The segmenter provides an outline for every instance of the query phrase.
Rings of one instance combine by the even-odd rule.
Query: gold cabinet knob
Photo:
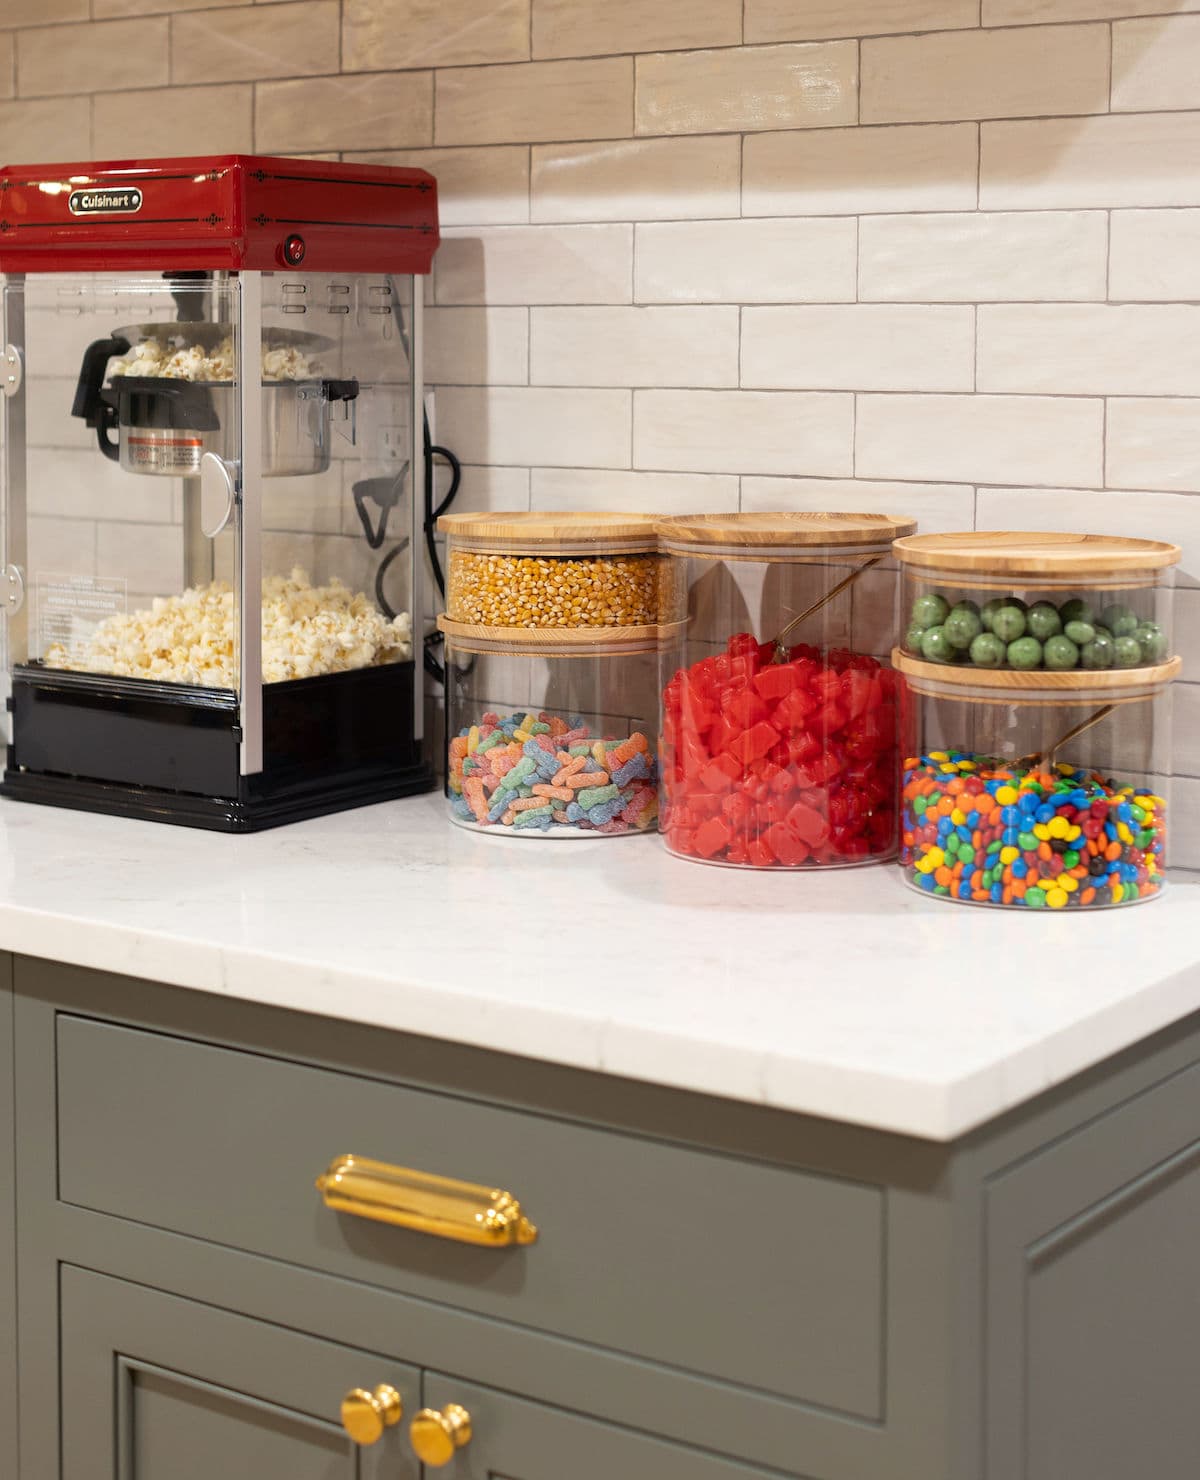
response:
[[[403,1414],[402,1397],[395,1388],[383,1383],[372,1392],[359,1388],[353,1389],[343,1398],[341,1406],[341,1421],[347,1433],[357,1445],[372,1445],[379,1440],[386,1429],[399,1423]]]
[[[466,1446],[472,1439],[472,1426],[470,1416],[466,1409],[457,1404],[449,1404],[440,1411],[427,1408],[420,1411],[410,1424],[410,1435],[414,1451],[423,1464],[433,1467],[440,1467],[449,1463],[457,1450]]]

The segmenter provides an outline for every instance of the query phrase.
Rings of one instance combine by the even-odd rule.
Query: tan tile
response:
[[[425,310],[424,379],[430,385],[470,385],[527,384],[529,379],[529,335],[528,310],[522,308],[432,307]]]
[[[530,0],[444,0],[344,0],[342,67],[346,71],[372,71],[521,61],[529,58]]]
[[[96,525],[94,521],[75,518],[42,517],[30,515],[28,521],[27,567],[30,571],[41,570],[61,574],[92,575],[96,573],[95,555]]]
[[[535,57],[569,57],[736,45],[742,40],[742,0],[601,0],[533,0],[533,53]]]
[[[615,470],[584,470],[549,467],[532,468],[530,507],[536,510],[614,510],[652,513],[662,515],[736,511],[739,505],[739,481],[736,475],[692,474]]]
[[[1109,35],[1106,25],[933,33],[924,36],[867,40],[862,45],[861,120],[866,123],[978,119],[1106,111],[1108,99]]]
[[[772,473],[801,473],[816,476],[845,476],[851,472],[854,400],[850,395],[779,392],[696,390],[639,390],[634,392],[634,467],[685,472]]]
[[[15,85],[14,73],[15,51],[14,39],[11,32],[0,32],[0,98],[13,97]]]
[[[878,34],[941,30],[977,25],[979,0],[745,0],[745,42],[749,43],[867,36]]]
[[[857,400],[855,472],[859,477],[1097,486],[1102,462],[1103,402],[1081,398],[966,395],[860,395]]]
[[[982,125],[980,204],[983,209],[1200,205],[1200,112],[986,123]]]
[[[92,0],[92,14],[95,19],[101,19],[183,11],[206,10],[231,7],[245,4],[245,0]],[[56,0],[60,5],[64,0]]]
[[[740,161],[741,140],[733,134],[639,140],[617,140],[533,147],[531,205],[533,220],[548,221],[640,220],[732,217],[739,215]]]
[[[641,134],[703,133],[813,127],[852,124],[857,120],[857,45],[851,41],[806,45],[788,45],[645,55],[637,58],[636,133]]]
[[[1108,402],[1106,436],[1106,483],[1112,487],[1200,492],[1200,400],[1159,397],[1142,399],[1111,398]]]
[[[632,227],[616,225],[548,226],[486,228],[466,235],[456,230],[444,235],[435,263],[436,296],[438,304],[598,304],[631,302]]]
[[[970,302],[1012,299],[1017,301],[1103,299],[1106,295],[1107,217],[1104,212],[972,212],[865,217],[860,224],[859,297],[869,300]]]
[[[744,139],[742,212],[747,215],[848,214],[863,212],[973,209],[977,200],[978,124],[965,124],[851,128],[754,134]]]
[[[968,306],[884,305],[851,304],[801,307],[747,307],[743,313],[741,380],[742,386],[772,389],[835,390],[955,391],[973,389],[975,348],[974,309]]]
[[[658,223],[638,225],[634,297],[637,302],[832,302],[855,299],[855,222],[850,219],[799,219],[695,223]]]
[[[17,33],[17,85],[20,96],[69,95],[162,85],[168,81],[167,19],[160,17],[143,20],[103,22],[22,30]]]
[[[351,75],[259,83],[256,88],[255,143],[258,152],[394,147],[432,143],[432,73]]]
[[[461,485],[454,501],[454,512],[482,512],[493,509],[511,511],[529,509],[530,469],[518,467],[463,464]],[[439,497],[444,496],[448,486],[448,474],[440,469],[436,476],[436,490]],[[435,439],[442,435],[440,431],[434,431]]]
[[[1147,111],[1196,108],[1200,103],[1200,16],[1161,17],[1145,20],[1129,20],[1113,25],[1113,70],[1111,106],[1113,111]]]
[[[983,391],[1031,393],[1138,395],[1200,395],[1200,307],[1180,305],[983,305],[978,312],[978,388]]]
[[[1111,215],[1111,240],[1109,274],[1109,297],[1114,300],[1200,300],[1200,209],[1114,211]]]
[[[344,157],[349,160],[424,168],[437,177],[439,218],[442,227],[525,223],[529,218],[529,146],[498,146],[475,149],[467,148],[347,152]]]
[[[1184,682],[1172,685],[1172,727],[1174,774],[1191,778],[1200,778],[1200,683]],[[1197,847],[1194,866],[1200,867],[1200,847]],[[1200,845],[1200,829],[1196,830],[1195,842]],[[1200,821],[1200,808],[1197,814]]]
[[[1172,818],[1169,846],[1169,864],[1172,869],[1200,870],[1200,779],[1175,779],[1171,790]]]
[[[185,155],[196,152],[198,138],[202,138],[207,153],[252,151],[252,87],[249,83],[176,89],[171,92],[172,108],[162,110],[162,91],[132,92],[97,96],[94,101],[93,155],[101,160],[127,158],[129,139],[146,131],[148,117],[154,117],[153,136],[155,155]]]
[[[535,385],[732,387],[738,384],[738,309],[729,307],[550,307],[531,310],[530,379]]]
[[[633,95],[633,62],[628,56],[596,60],[540,62],[482,68],[446,69],[437,73],[436,140],[439,145],[560,141],[628,135],[631,127]]]
[[[90,106],[88,97],[0,103],[0,137],[4,142],[5,163],[41,163],[61,161],[85,161],[93,157],[90,141]]]
[[[748,512],[798,510],[818,512],[837,510],[889,514],[896,517],[916,519],[924,531],[952,531],[974,529],[974,488],[970,484],[902,482],[850,479],[822,479],[774,477],[742,477],[741,509]]]
[[[36,9],[36,21],[45,24],[84,20],[89,19],[89,0],[41,0]],[[0,0],[0,28],[12,28],[28,26],[31,18],[28,0]]]
[[[1149,0],[982,0],[982,21],[984,25],[1002,25],[1121,18],[1162,12],[1166,8],[1179,11],[1200,10],[1200,0]]]
[[[630,459],[630,396],[629,390],[491,387],[486,389],[446,387],[438,395],[439,437],[465,461],[526,466],[534,464],[573,467],[628,467]]]
[[[328,71],[331,56],[336,55],[338,40],[338,0],[303,0],[269,7],[240,7],[234,10],[179,15],[171,25],[171,78],[176,84],[315,75]]]

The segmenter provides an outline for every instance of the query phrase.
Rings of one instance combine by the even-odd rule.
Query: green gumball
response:
[[[906,630],[903,645],[906,650],[914,654],[920,654],[922,649],[923,629],[913,625]]]
[[[1041,642],[1033,636],[1023,636],[1009,643],[1007,649],[1007,657],[1010,667],[1019,670],[1033,670],[1039,668],[1042,662],[1043,650]]]
[[[1115,667],[1120,668],[1131,668],[1139,666],[1143,660],[1141,645],[1133,635],[1122,635],[1115,638]]]
[[[1059,614],[1064,630],[1071,622],[1078,622],[1090,625],[1095,625],[1095,615],[1094,610],[1087,601],[1081,598],[1072,598],[1059,607]]]
[[[1160,663],[1166,658],[1168,650],[1168,641],[1166,635],[1160,625],[1154,622],[1145,622],[1139,625],[1134,635],[1142,650],[1143,661],[1149,663]]]
[[[953,646],[961,650],[968,649],[973,641],[982,632],[982,623],[978,609],[974,604],[965,602],[957,605],[951,610],[945,621],[943,631]]]
[[[988,600],[983,606],[980,613],[983,630],[989,633],[993,632],[993,621],[995,613],[1007,604],[1006,598],[996,597]]]
[[[1096,635],[1096,629],[1091,622],[1080,619],[1073,619],[1066,622],[1064,628],[1065,635],[1079,647],[1091,641]]]
[[[1048,638],[1044,646],[1044,661],[1047,669],[1062,671],[1076,668],[1079,661],[1080,648],[1072,639],[1064,634],[1057,634]]]
[[[927,593],[917,598],[914,603],[911,618],[911,625],[923,631],[941,626],[945,622],[950,610],[949,603],[938,593]]]
[[[921,654],[927,661],[943,663],[953,661],[958,651],[948,638],[942,625],[937,625],[924,630],[921,640]]]
[[[1081,664],[1085,669],[1108,669],[1113,667],[1115,662],[1115,641],[1108,632],[1097,630],[1094,637],[1081,647]]]
[[[1022,606],[1012,600],[1008,600],[992,615],[992,631],[999,639],[1007,644],[1022,638],[1026,631],[1026,615]]]
[[[1028,632],[1043,643],[1062,631],[1062,622],[1057,608],[1049,602],[1041,601],[1030,607],[1026,615],[1026,623]]]
[[[1129,607],[1121,604],[1112,604],[1105,608],[1102,614],[1102,622],[1112,633],[1115,638],[1132,637],[1139,625],[1138,618]]]
[[[1006,644],[991,632],[982,632],[972,640],[969,651],[970,660],[975,666],[987,669],[995,669],[1004,666],[1007,654]]]

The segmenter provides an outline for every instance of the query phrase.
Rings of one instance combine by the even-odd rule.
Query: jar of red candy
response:
[[[1169,835],[1171,681],[1180,670],[1180,658],[1123,672],[1029,672],[941,669],[898,650],[895,658],[902,682],[902,866],[907,882],[923,893],[953,901],[1034,910],[1092,909],[1139,902],[1159,896],[1165,884]]]
[[[899,758],[896,683],[889,656],[896,628],[898,583],[891,542],[914,531],[914,521],[873,514],[762,513],[673,518],[658,525],[673,590],[687,593],[687,620],[676,643],[664,645],[660,746],[660,827],[669,851],[692,860],[736,866],[781,869],[845,866],[886,859],[897,851]]]

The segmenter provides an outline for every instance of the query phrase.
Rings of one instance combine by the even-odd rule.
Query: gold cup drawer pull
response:
[[[350,1155],[336,1157],[315,1182],[327,1206],[336,1211],[426,1233],[440,1238],[488,1247],[533,1244],[539,1235],[535,1226],[524,1216],[519,1202],[508,1192]]]
[[[445,1466],[454,1458],[456,1452],[470,1443],[472,1436],[471,1416],[463,1406],[451,1403],[440,1411],[428,1408],[420,1410],[410,1424],[410,1437],[414,1451],[424,1465],[435,1468]]]
[[[394,1387],[382,1383],[373,1392],[359,1388],[351,1390],[343,1399],[341,1405],[341,1421],[346,1432],[356,1445],[367,1446],[376,1443],[382,1436],[385,1430],[398,1424],[403,1416],[403,1405],[401,1395]]]

